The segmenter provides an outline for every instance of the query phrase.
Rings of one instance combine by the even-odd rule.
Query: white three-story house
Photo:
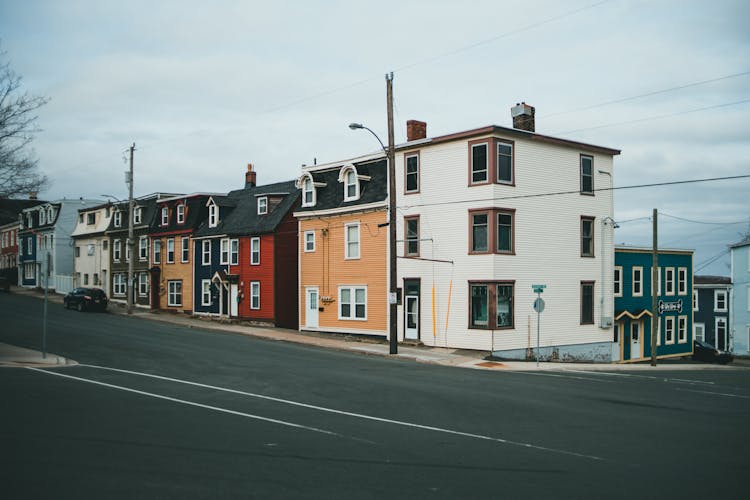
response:
[[[536,355],[538,317],[533,307],[537,295],[531,286],[545,284],[541,297],[545,302],[539,327],[540,356],[544,359],[617,359],[613,342],[613,158],[621,151],[538,134],[534,129],[534,108],[523,103],[512,108],[514,127],[490,126],[427,139],[425,122],[410,120],[407,124],[407,142],[396,148],[396,168],[398,275],[402,304],[399,308],[399,339],[437,346],[491,351],[495,356],[508,359],[527,359]]]

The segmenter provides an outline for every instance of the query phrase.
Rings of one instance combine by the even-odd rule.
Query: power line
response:
[[[742,76],[750,75],[750,71],[738,73],[724,76],[677,86],[645,93],[623,98],[603,102],[591,105],[544,115],[541,115],[542,118],[546,118],[566,114],[588,110],[613,104],[615,104],[646,97],[688,88]]]
[[[428,203],[405,205],[401,205],[402,208],[413,208],[435,206],[449,205],[482,202],[491,202],[507,200],[544,197],[574,194],[581,194],[580,189],[576,190],[541,193],[520,195],[478,199],[451,201]],[[750,178],[750,174],[744,175],[719,177],[655,183],[631,185],[613,187],[597,188],[592,191],[596,192],[622,190],[688,184],[728,180],[745,179]]]
[[[732,225],[743,224],[748,223],[748,219],[740,221],[728,222],[716,222],[698,221],[671,215],[660,211],[660,215],[663,216],[674,219],[692,223],[710,225]]]
[[[673,117],[713,109],[737,105],[750,102],[750,99],[745,99],[743,100],[720,104],[684,111],[672,113],[671,114],[659,115],[633,120],[601,125],[596,126],[564,131],[553,132],[552,135],[570,134],[578,132],[612,127],[621,125],[630,124]]]

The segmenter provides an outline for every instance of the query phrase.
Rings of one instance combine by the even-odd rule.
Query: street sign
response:
[[[544,289],[546,288],[546,284],[533,284],[532,287],[534,293],[543,293]]]
[[[535,299],[533,307],[535,312],[540,313],[544,311],[545,307],[545,303],[543,299],[539,298]]]

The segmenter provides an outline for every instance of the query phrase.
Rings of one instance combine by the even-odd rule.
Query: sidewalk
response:
[[[396,358],[428,364],[485,370],[518,371],[660,371],[750,368],[750,360],[738,359],[732,364],[723,366],[715,364],[695,363],[688,360],[663,360],[654,368],[648,362],[623,364],[601,363],[542,362],[538,364],[533,361],[487,361],[488,352],[424,346],[398,345],[398,355],[389,355],[389,344],[383,340],[335,334],[325,334],[277,328],[254,326],[242,323],[231,322],[134,307],[132,316],[154,321],[159,321],[194,328],[235,333],[275,341],[281,341],[367,355]],[[43,293],[19,287],[11,287],[11,293],[44,298]],[[28,350],[22,349],[16,354],[29,362],[40,362],[42,353],[36,353],[36,357],[30,355]],[[112,302],[108,308],[109,313],[127,316],[126,307]],[[0,367],[11,360],[14,352],[6,354],[4,344],[0,344]],[[62,303],[62,296],[50,292],[48,299],[52,302]],[[69,359],[61,364],[74,364]]]

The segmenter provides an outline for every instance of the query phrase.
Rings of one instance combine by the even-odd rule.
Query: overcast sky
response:
[[[39,114],[40,133],[34,142],[41,169],[53,181],[41,198],[126,196],[124,151],[135,142],[136,196],[153,192],[223,192],[242,187],[247,163],[255,163],[260,184],[297,178],[301,165],[342,160],[379,149],[369,133],[347,129],[352,120],[366,124],[387,141],[384,73],[394,71],[396,142],[404,142],[406,119],[426,120],[430,137],[490,125],[511,126],[510,106],[522,100],[536,107],[536,132],[623,150],[615,160],[615,187],[750,174],[750,4],[747,0],[469,1],[161,1],[0,1],[0,36],[5,56],[30,92],[52,98]],[[695,273],[729,275],[727,247],[750,229],[750,179],[615,191],[616,243],[651,245],[651,209],[660,210],[660,245],[695,249]]]

